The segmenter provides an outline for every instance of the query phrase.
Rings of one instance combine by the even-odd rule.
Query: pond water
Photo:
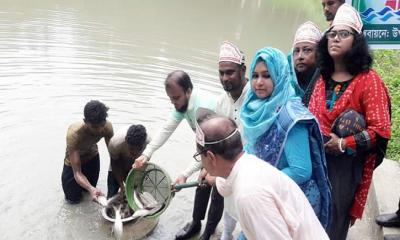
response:
[[[326,27],[319,0],[217,0],[172,0],[168,1],[154,0],[139,1],[134,0],[98,1],[2,0],[0,14],[0,145],[0,239],[111,239],[110,229],[102,219],[99,207],[87,198],[81,204],[72,206],[65,202],[61,184],[61,174],[65,149],[66,130],[70,123],[83,118],[83,108],[86,102],[92,99],[100,100],[110,107],[109,118],[116,130],[134,123],[144,124],[153,135],[167,118],[172,108],[163,89],[163,81],[170,71],[180,69],[188,72],[195,86],[215,95],[222,92],[218,77],[217,63],[219,46],[224,39],[237,44],[247,56],[247,65],[256,50],[267,45],[277,47],[288,53],[290,49],[294,33],[299,24],[308,20],[316,21],[322,28]],[[173,180],[190,163],[194,152],[194,136],[187,123],[183,122],[167,143],[153,155],[152,161],[164,167]],[[175,234],[191,217],[194,189],[186,189],[177,194],[164,214],[150,239],[172,239]],[[98,186],[106,193],[106,180],[109,158],[103,140],[99,144],[101,160],[101,171]]]

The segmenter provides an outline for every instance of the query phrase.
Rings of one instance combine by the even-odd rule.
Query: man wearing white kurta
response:
[[[210,175],[224,178],[225,182],[222,188],[217,187],[222,196],[232,198],[237,218],[246,236],[249,240],[269,239],[274,240],[285,240],[289,239],[300,240],[322,240],[329,239],[303,192],[292,179],[269,164],[254,156],[244,153],[240,135],[235,122],[228,118],[210,114],[204,119],[200,119],[196,131],[197,151],[203,165]],[[215,183],[215,178],[208,175],[207,179],[211,185]]]
[[[219,78],[222,86],[225,92],[220,95],[217,100],[216,112],[222,115],[227,116],[235,120],[238,125],[242,123],[239,118],[240,114],[240,110],[249,86],[245,77],[246,70],[244,54],[238,49],[240,48],[229,42],[225,41],[221,44],[218,64]],[[194,209],[193,216],[201,216],[206,213],[207,203],[211,195],[211,201],[207,224],[203,233],[200,237],[201,240],[209,240],[220,220],[224,204],[224,199],[214,187],[211,194],[211,187],[198,187],[196,190],[196,196],[194,204]],[[232,239],[232,233],[235,227],[236,221],[232,219],[229,215],[225,213],[224,222],[224,230],[220,240],[227,240]],[[181,176],[177,178],[176,183],[182,183],[186,181],[188,175],[198,170],[202,167],[200,162],[194,162]],[[200,225],[194,217],[192,221],[184,227],[185,231],[185,237],[192,237],[196,231],[188,231],[192,229],[198,229]]]
[[[222,86],[225,92],[218,97],[216,109],[216,113],[230,118],[234,120],[238,126],[240,133],[242,129],[240,118],[240,112],[242,104],[246,96],[249,86],[248,81],[245,76],[246,71],[245,58],[244,54],[240,51],[238,47],[229,42],[226,41],[221,44],[219,58],[219,78]],[[230,216],[234,214],[229,202],[225,200],[224,205],[225,210],[224,217],[224,227],[221,240],[230,240],[234,238],[232,234],[236,225],[236,221]]]

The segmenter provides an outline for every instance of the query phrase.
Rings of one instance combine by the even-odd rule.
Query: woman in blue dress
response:
[[[325,229],[329,226],[331,201],[330,186],[327,174],[325,157],[322,137],[318,123],[315,118],[302,103],[300,97],[296,95],[293,85],[295,80],[291,74],[286,56],[278,49],[267,47],[258,51],[253,59],[250,70],[251,88],[242,106],[241,117],[243,124],[244,136],[247,142],[245,147],[246,151],[255,155],[276,167],[285,173],[295,181],[303,191],[307,197],[322,225]]]

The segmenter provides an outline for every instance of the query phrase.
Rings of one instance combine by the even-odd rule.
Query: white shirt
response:
[[[204,92],[193,89],[188,103],[188,107],[185,113],[181,113],[175,110],[171,114],[169,119],[146,147],[146,148],[142,154],[150,158],[154,152],[162,146],[168,139],[172,134],[183,119],[187,119],[186,120],[193,131],[195,131],[196,112],[199,107],[207,108],[214,111],[215,109],[216,100],[214,96]]]
[[[242,106],[248,91],[250,88],[250,83],[248,82],[243,89],[241,94],[235,102],[228,92],[222,94],[218,97],[217,102],[216,113],[229,117],[235,121],[241,134],[242,143],[244,144],[245,139],[244,139],[242,123],[240,119],[241,108]],[[224,198],[224,209],[237,221],[237,214],[235,211],[232,200],[229,198]],[[223,182],[226,180],[218,177],[216,180],[220,187],[222,188]]]
[[[219,95],[217,101],[216,109],[215,110],[218,114],[229,117],[235,121],[241,134],[242,142],[244,141],[242,130],[242,125],[240,119],[240,115],[241,107],[248,91],[250,87],[248,82],[243,89],[241,94],[235,102],[229,93],[230,92],[225,92]],[[183,176],[188,177],[197,171],[201,169],[202,165],[201,162],[197,162],[193,161],[191,165],[187,168],[186,168],[182,174]]]
[[[271,165],[252,155],[244,153],[237,161],[228,177],[222,187],[217,183],[217,188],[222,196],[232,198],[237,215],[238,220],[246,237],[250,240],[286,240],[290,239],[297,240],[322,240],[329,239],[326,233],[315,214],[309,202],[302,191],[294,181]]]
[[[241,108],[246,96],[248,91],[250,87],[250,83],[247,83],[243,89],[241,94],[238,99],[234,101],[230,94],[226,92],[220,95],[217,100],[216,113],[226,116],[234,120],[239,128],[239,130],[242,134],[242,124],[240,120],[240,116]]]

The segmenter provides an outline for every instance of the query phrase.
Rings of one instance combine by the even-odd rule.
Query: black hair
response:
[[[165,82],[166,87],[169,83],[168,80],[174,80],[186,93],[189,89],[191,90],[193,89],[193,85],[189,75],[185,72],[181,70],[177,70],[168,74],[166,79]]]
[[[107,107],[101,102],[97,100],[91,100],[85,105],[84,110],[84,121],[93,124],[98,124],[104,122],[108,116],[107,112],[109,108]]]
[[[141,148],[145,143],[147,138],[147,135],[146,130],[144,126],[140,124],[136,124],[138,125],[131,125],[128,130],[126,135],[125,140],[128,144],[132,146],[136,146]]]
[[[354,38],[352,47],[345,55],[343,59],[346,69],[350,74],[354,76],[362,72],[370,69],[372,64],[373,59],[368,45],[366,40],[363,34],[359,34],[353,30]],[[317,58],[318,66],[320,67],[322,76],[325,80],[329,79],[334,71],[334,62],[328,51],[328,41],[327,37],[326,32],[318,44],[318,51]]]

